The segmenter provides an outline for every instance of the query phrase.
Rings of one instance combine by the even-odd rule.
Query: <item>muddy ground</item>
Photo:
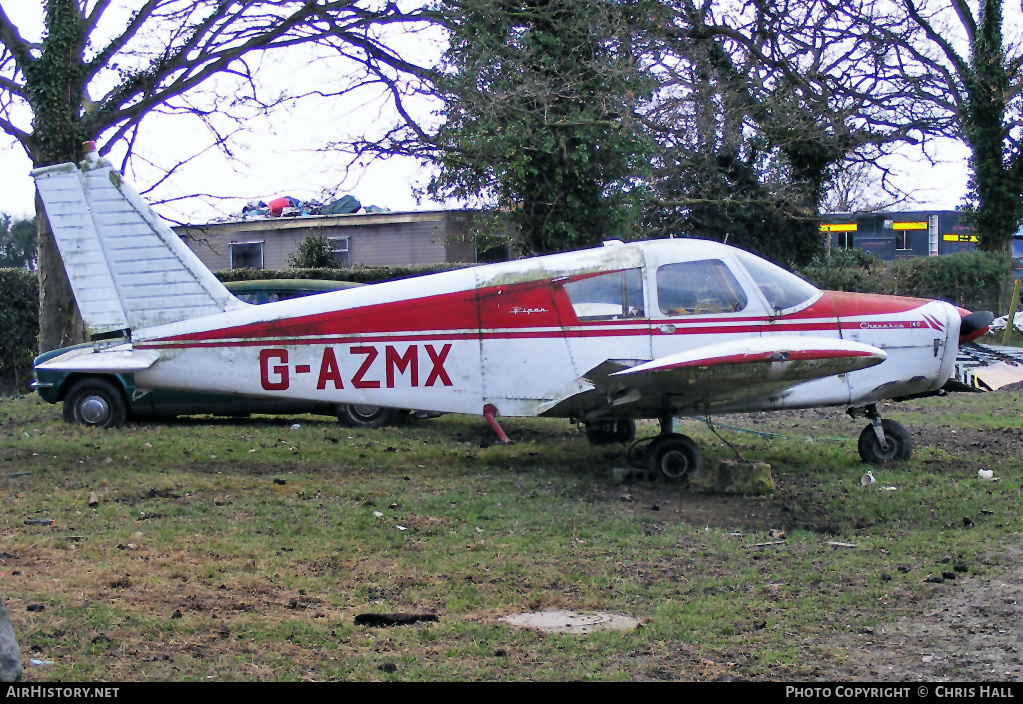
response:
[[[995,576],[976,570],[942,584],[934,584],[925,596],[902,602],[879,625],[859,632],[841,632],[807,646],[807,653],[848,652],[840,665],[822,656],[824,666],[808,660],[798,672],[783,673],[779,678],[824,681],[1014,681],[1023,678],[1023,563],[1019,559],[1023,546],[1001,546],[1001,565],[1021,565]],[[800,477],[776,475],[781,491],[752,503],[747,499],[687,491],[665,493],[656,482],[600,483],[606,501],[621,502],[622,510],[648,509],[655,504],[666,522],[683,521],[692,525],[741,531],[809,530],[824,536],[840,533],[838,526],[830,526],[827,507],[810,504],[799,487]],[[917,447],[942,448],[953,458],[961,456],[967,448],[984,448],[983,456],[1008,460],[1023,458],[1023,429],[1013,428],[982,432],[965,427],[925,427],[918,423],[912,430]],[[835,435],[849,437],[863,422],[852,423],[832,410],[810,410],[771,414],[770,430],[790,427],[793,433],[815,432],[820,436]],[[694,679],[731,679],[728,666],[694,657],[693,670],[687,670]],[[757,415],[717,418],[720,424],[734,423],[747,428],[757,428]],[[976,472],[973,466],[953,467],[957,460],[942,460],[942,471]],[[493,440],[485,428],[478,437],[460,438],[476,445]],[[1006,394],[1008,408],[1023,402],[1023,392]],[[265,607],[271,610],[281,595],[267,594]],[[250,672],[253,678],[272,678],[272,672]],[[23,649],[23,660],[35,656],[31,649]],[[636,679],[662,679],[639,674]],[[167,610],[175,605],[167,600]]]
[[[809,668],[807,674],[817,681],[981,681],[994,682],[1023,681],[1023,545],[1009,547],[1010,555],[1002,548],[1000,563],[1020,566],[1000,576],[960,575],[957,580],[935,585],[929,599],[908,604],[881,625],[855,634],[840,634],[816,645],[823,651],[841,650],[850,653],[845,670]],[[806,529],[826,535],[838,529],[828,525],[827,510],[798,502],[798,487],[787,485],[793,478],[774,476],[782,490],[774,496],[761,499],[755,512],[750,512],[748,502],[724,496],[682,493],[667,499],[656,487],[639,485],[629,488],[636,500],[659,503],[666,514],[684,515],[689,524],[754,531]],[[1014,428],[980,431],[961,426],[932,429],[916,426],[912,433],[916,447],[942,448],[955,458],[966,447],[983,447],[985,457],[1023,460],[1023,430]],[[770,414],[771,420],[783,420],[798,433],[812,428],[832,430],[841,435],[850,432],[839,428],[843,420],[832,410],[805,410]],[[718,418],[721,424],[732,422],[744,427],[756,427],[757,414]],[[1019,407],[1023,393],[1011,390],[1009,406]],[[944,471],[956,472],[955,460],[941,463]],[[974,472],[973,465],[961,469],[968,474]]]

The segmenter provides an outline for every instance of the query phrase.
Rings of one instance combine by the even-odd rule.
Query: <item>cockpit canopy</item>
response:
[[[556,281],[565,280],[563,285],[579,321],[609,321],[630,319],[732,314],[743,312],[747,315],[773,315],[808,306],[822,294],[818,289],[789,271],[747,252],[720,243],[689,239],[685,240],[663,240],[582,251],[575,265],[594,266],[583,258],[605,259],[592,272],[572,273],[572,267],[552,268],[546,272]],[[549,261],[561,264],[569,260],[563,255],[556,255]]]
[[[776,310],[783,310],[796,307],[817,297],[820,292],[812,285],[790,272],[774,264],[741,250],[734,250],[734,254],[747,271],[770,305]]]

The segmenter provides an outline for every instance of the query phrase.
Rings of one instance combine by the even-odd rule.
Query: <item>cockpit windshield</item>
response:
[[[776,310],[782,310],[794,307],[807,302],[819,295],[818,289],[789,271],[746,252],[739,251],[735,253],[771,306]]]

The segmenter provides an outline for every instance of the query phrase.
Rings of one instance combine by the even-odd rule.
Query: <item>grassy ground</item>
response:
[[[324,418],[205,419],[96,431],[64,425],[58,409],[30,396],[0,402],[0,482],[6,499],[0,507],[0,590],[14,621],[24,656],[47,664],[26,667],[26,680],[223,680],[772,679],[827,679],[843,674],[850,654],[835,636],[868,632],[895,615],[916,613],[956,585],[925,581],[960,566],[968,576],[999,575],[1012,565],[1005,551],[1019,542],[1021,507],[1019,394],[1011,392],[912,402],[885,410],[910,428],[918,448],[909,464],[875,469],[878,484],[864,489],[854,443],[863,423],[834,410],[718,418],[718,433],[748,459],[770,462],[780,491],[770,497],[737,497],[643,480],[616,483],[611,469],[628,465],[621,449],[590,446],[567,421],[505,420],[504,427],[518,444],[496,447],[483,419],[452,416],[376,431],[352,431]],[[604,610],[644,619],[635,632],[553,636],[510,627],[499,619],[505,614],[544,609]],[[388,628],[355,626],[357,614],[394,612],[438,614],[440,621]],[[708,467],[735,454],[703,424],[688,419],[680,429],[701,442]],[[992,468],[1000,482],[979,480],[980,467]],[[25,524],[25,520],[53,519],[53,526]]]

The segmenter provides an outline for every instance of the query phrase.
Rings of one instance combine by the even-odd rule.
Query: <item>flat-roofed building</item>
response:
[[[260,269],[286,269],[290,257],[308,236],[325,236],[332,245],[336,262],[342,266],[366,265],[397,266],[420,264],[468,263],[507,259],[507,252],[477,252],[471,226],[476,212],[461,210],[439,210],[416,212],[392,212],[339,215],[284,217],[181,226],[174,228],[182,239],[211,270],[217,271],[248,267]]]
[[[857,248],[871,253],[884,260],[923,256],[934,256],[974,250],[979,242],[974,226],[961,221],[962,212],[954,211],[893,211],[887,212],[844,213],[822,215],[820,231],[827,236],[826,241],[830,249],[848,249]]]

